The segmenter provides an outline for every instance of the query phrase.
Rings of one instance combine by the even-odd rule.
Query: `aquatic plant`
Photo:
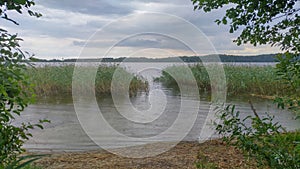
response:
[[[276,72],[275,68],[268,66],[261,67],[257,66],[233,66],[225,65],[224,69],[226,77],[227,92],[228,96],[252,95],[269,96],[281,95],[285,95],[291,92],[290,88],[283,82],[277,79]],[[162,76],[156,80],[160,81],[168,87],[172,87],[176,89],[178,82],[189,86],[191,79],[187,79],[185,75],[181,70],[184,67],[180,66],[173,66],[167,68],[163,71]],[[199,88],[199,92],[211,92],[211,87],[210,78],[204,66],[199,64],[190,67]],[[168,73],[176,75],[176,80]]]
[[[26,73],[30,78],[31,83],[34,84],[33,88],[37,96],[55,96],[60,95],[67,96],[71,96],[72,92],[72,84],[74,68],[74,65],[65,65],[61,66],[48,66],[33,68],[29,69]],[[95,89],[94,89],[97,94],[109,94],[111,91],[111,84],[114,74],[118,69],[118,72],[121,76],[117,78],[118,82],[115,90],[129,90],[130,95],[134,95],[136,93],[141,90],[145,91],[148,89],[148,85],[146,81],[139,77],[133,75],[126,71],[125,69],[119,68],[116,66],[100,66],[96,74],[95,81]],[[91,72],[95,68],[87,67],[77,67],[78,71],[81,74],[75,77],[83,79],[76,79],[80,84],[76,85],[76,90],[85,92],[84,91],[91,88],[90,83],[87,83],[85,79],[88,76],[92,76]],[[128,78],[132,78],[131,82],[128,89],[128,85],[126,86],[125,82]]]

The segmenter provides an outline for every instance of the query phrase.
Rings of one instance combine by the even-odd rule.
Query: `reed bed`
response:
[[[94,74],[94,68],[90,67],[77,67],[77,73],[74,77],[74,65],[65,65],[63,66],[49,66],[34,68],[30,68],[26,71],[30,78],[32,84],[34,84],[33,88],[37,96],[71,96],[72,92],[72,82],[76,80],[75,90],[84,93],[88,90],[94,90],[98,94],[111,94],[111,88],[114,88],[116,91],[121,90],[125,90],[129,91],[130,95],[135,95],[139,91],[148,91],[148,85],[146,81],[139,77],[135,76],[124,69],[120,68],[116,66],[103,66],[99,67],[94,79],[94,81],[90,82],[86,81]],[[117,85],[112,85],[112,79],[115,73],[117,71],[116,75]],[[131,80],[129,87],[125,84],[127,80]],[[96,84],[92,89],[92,83]]]
[[[260,66],[233,66],[225,65],[224,69],[226,77],[227,93],[228,96],[245,96],[249,95],[260,96],[284,96],[291,92],[286,83],[277,79],[275,68],[270,66],[258,67]],[[186,69],[181,66],[173,66],[167,68],[163,71],[162,76],[156,80],[160,81],[168,87],[178,89],[177,83],[178,84],[190,85],[191,79],[187,78],[186,73],[183,69]],[[194,65],[189,67],[192,72],[196,81],[200,92],[205,92],[210,93],[212,86],[210,82],[210,78],[204,66],[200,65]],[[168,72],[172,72],[170,73],[176,76],[176,81]]]

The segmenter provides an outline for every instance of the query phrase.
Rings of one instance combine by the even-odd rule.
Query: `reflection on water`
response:
[[[167,130],[175,121],[179,113],[182,99],[180,95],[156,82],[153,82],[153,78],[160,76],[161,70],[169,65],[166,64],[158,68],[153,66],[152,68],[143,70],[140,68],[152,66],[142,64],[127,63],[124,67],[130,71],[144,77],[149,81],[150,87],[150,93],[141,92],[136,97],[132,97],[130,104],[121,102],[118,106],[119,109],[125,110],[133,105],[135,109],[144,111],[151,110],[147,115],[153,116],[153,121],[146,123],[141,123],[130,121],[118,112],[113,99],[109,96],[98,96],[98,106],[103,116],[110,125],[116,130],[126,136],[144,138],[155,136]],[[51,120],[51,123],[46,125],[44,130],[33,130],[34,137],[27,142],[25,147],[32,151],[70,151],[89,150],[100,149],[85,133],[81,127],[76,115],[73,104],[72,98],[68,98],[60,97],[56,98],[40,98],[37,103],[28,107],[22,115],[22,121],[29,121],[34,122],[45,118]],[[295,120],[292,113],[276,109],[275,105],[271,101],[254,98],[251,99],[257,111],[264,115],[265,112],[270,112],[276,117],[274,121],[278,121],[289,130],[300,129],[300,121]],[[210,102],[209,97],[201,97],[198,115],[194,125],[190,133],[186,136],[184,140],[195,141],[199,140],[200,132],[210,107]],[[247,101],[250,98],[236,98],[229,102],[237,105],[237,110],[241,111],[242,115],[245,116],[252,112],[250,106]],[[114,138],[107,138],[107,146],[114,145],[113,141],[121,141]],[[162,105],[166,106],[155,109],[151,109],[151,104]],[[89,100],[83,100],[87,107],[89,107]],[[162,91],[164,95],[160,92],[152,92],[157,90]],[[151,97],[156,99],[150,102]],[[194,98],[186,98],[191,100]]]
[[[63,98],[50,101],[46,104],[40,104],[32,105],[24,111],[22,119],[26,121],[36,121],[42,118],[46,118],[51,120],[51,123],[46,125],[45,130],[34,130],[34,137],[25,146],[31,150],[47,151],[51,150],[56,151],[69,151],[86,150],[99,149],[89,138],[82,129],[77,118],[71,99]],[[164,131],[172,125],[178,114],[180,107],[179,101],[179,96],[168,95],[168,103],[165,112],[156,120],[151,123],[137,123],[129,121],[120,115],[116,110],[110,97],[99,100],[99,106],[103,115],[112,127],[122,134],[132,137],[148,137],[156,135]],[[300,120],[296,121],[293,114],[276,109],[272,102],[264,100],[253,100],[256,109],[262,116],[264,112],[270,112],[276,117],[275,120],[279,122],[290,130],[292,130],[299,128]],[[209,108],[209,102],[205,101],[201,101],[201,107],[194,127],[185,139],[186,140],[198,140],[202,126]],[[147,101],[146,95],[142,94],[131,100],[133,105],[139,105],[135,108],[142,109],[147,109],[149,105]],[[246,102],[236,102],[232,102],[238,105],[237,110],[241,111],[244,116],[247,114],[252,113],[249,104]],[[48,101],[47,99],[41,101],[44,103]]]

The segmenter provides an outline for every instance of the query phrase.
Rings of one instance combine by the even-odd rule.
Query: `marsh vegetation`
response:
[[[244,96],[248,97],[252,95],[257,96],[284,96],[289,94],[293,90],[284,82],[277,79],[275,67],[269,66],[240,66],[224,65],[224,70],[226,77],[227,95],[230,97],[240,96]],[[178,88],[177,84],[179,83],[187,85],[191,84],[192,79],[187,78],[184,70],[185,68],[181,66],[173,66],[165,69],[163,72],[161,77],[155,80],[160,81],[166,86],[172,88]],[[199,92],[210,93],[211,91],[212,84],[208,73],[203,65],[198,64],[189,67],[192,72],[199,88]],[[170,74],[170,73],[176,76],[176,81]]]
[[[79,71],[81,75],[73,76],[75,65],[64,65],[60,66],[48,66],[33,68],[28,69],[26,73],[30,78],[31,83],[34,84],[33,88],[35,93],[38,97],[53,96],[71,97],[72,93],[72,84],[73,78],[77,81],[79,85],[76,85],[75,90],[84,92],[85,90],[93,88],[90,82],[89,84],[86,80],[87,77],[92,75],[95,68],[91,67],[76,67],[78,73]],[[128,90],[128,86],[125,84],[128,79],[132,79],[129,87],[129,91],[130,95],[135,95],[139,91],[146,91],[148,88],[148,83],[143,79],[128,72],[124,69],[116,66],[100,66],[97,70],[96,74],[94,79],[95,89],[94,89],[97,94],[110,94],[111,90],[111,83],[115,72],[117,72],[118,77],[115,78],[118,80],[118,86],[115,86],[115,90]]]

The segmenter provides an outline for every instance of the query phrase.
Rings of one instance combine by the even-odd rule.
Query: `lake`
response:
[[[44,130],[37,129],[33,131],[33,137],[25,144],[25,148],[31,151],[51,152],[54,151],[76,151],[95,150],[100,148],[88,135],[97,135],[101,141],[101,145],[112,148],[118,148],[127,145],[131,145],[131,141],[138,144],[142,144],[146,143],[139,138],[153,138],[150,142],[158,142],[171,141],[168,139],[177,135],[176,131],[180,131],[182,125],[172,126],[176,121],[179,116],[181,107],[183,101],[194,102],[199,102],[200,105],[195,120],[186,136],[182,140],[189,141],[198,141],[208,113],[211,108],[210,97],[202,94],[199,100],[187,96],[183,97],[172,89],[164,87],[161,83],[153,81],[153,78],[161,76],[161,70],[169,66],[176,65],[181,65],[184,63],[119,63],[118,65],[135,74],[149,81],[149,93],[145,92],[138,93],[137,96],[130,98],[130,103],[120,100],[117,106],[114,101],[110,96],[100,96],[97,101],[98,105],[95,107],[89,99],[80,101],[85,105],[86,111],[86,118],[83,113],[79,118],[90,119],[89,112],[95,112],[100,109],[103,117],[112,128],[123,135],[132,138],[130,141],[121,139],[106,133],[102,133],[98,131],[86,132],[81,124],[82,119],[78,119],[78,115],[75,111],[73,99],[63,97],[43,98],[39,99],[37,103],[26,108],[21,118],[24,121],[34,122],[45,118],[51,120],[51,124],[46,124]],[[249,97],[247,98],[234,98],[227,100],[227,104],[236,104],[237,110],[241,111],[241,116],[245,116],[252,113],[248,100],[250,99],[261,116],[264,116],[264,112],[269,112],[275,116],[275,121],[277,121],[289,130],[300,129],[300,120],[295,120],[295,115],[284,110],[278,110],[271,100]],[[123,115],[120,111],[130,111],[133,107],[141,113],[141,117],[146,116],[152,120],[148,122],[137,122]],[[236,63],[236,65],[263,66],[273,65],[273,63],[260,63],[259,65],[252,63]],[[56,66],[61,64],[65,65],[67,63],[37,63],[36,66],[43,66],[48,65]],[[171,127],[174,127],[174,131],[166,134],[160,138],[154,138],[154,137],[163,133]],[[92,66],[88,63],[78,63],[82,66]],[[107,65],[115,65],[115,63],[104,63]],[[218,137],[217,135],[212,135],[212,139]],[[17,119],[16,123],[21,121]],[[149,114],[142,114],[147,112]],[[180,116],[185,118],[189,117]]]

